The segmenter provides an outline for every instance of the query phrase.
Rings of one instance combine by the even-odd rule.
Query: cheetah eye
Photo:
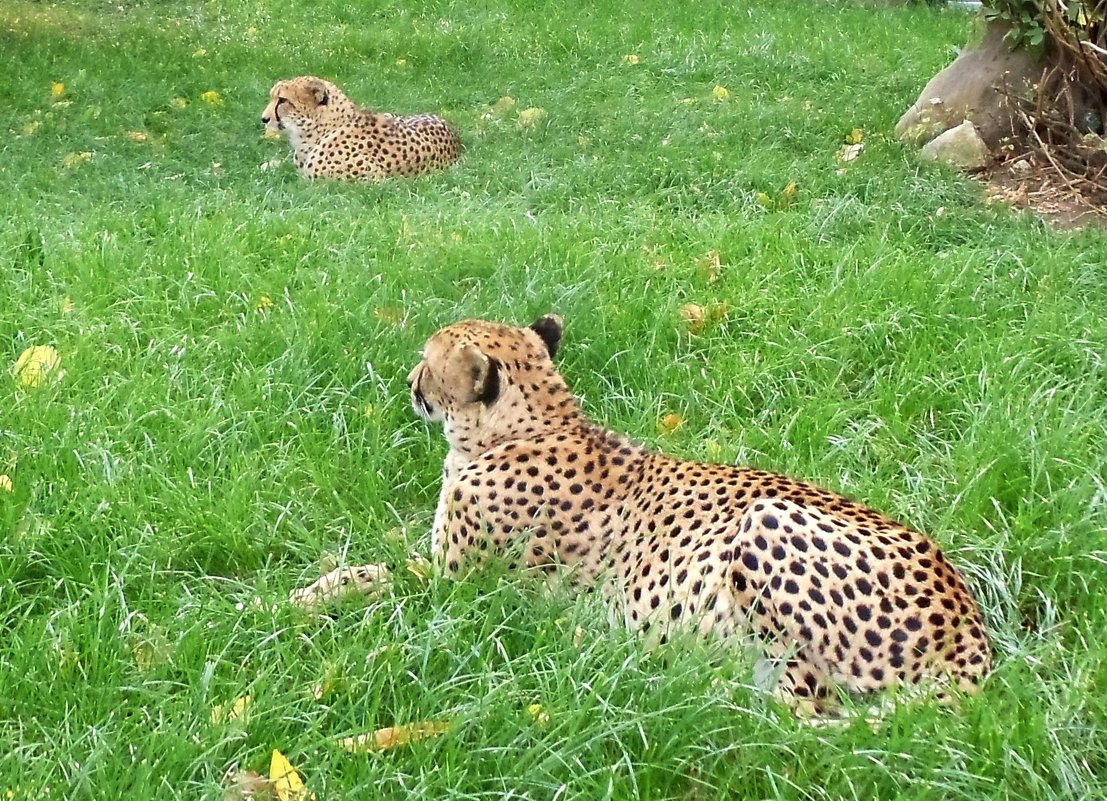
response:
[[[276,101],[276,105],[278,106],[284,103],[288,102],[288,99],[284,97],[278,97]]]

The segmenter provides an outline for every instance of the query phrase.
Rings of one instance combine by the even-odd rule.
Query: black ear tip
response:
[[[529,327],[536,332],[546,345],[551,357],[555,355],[562,337],[563,327],[563,321],[560,316],[551,314],[540,318]]]

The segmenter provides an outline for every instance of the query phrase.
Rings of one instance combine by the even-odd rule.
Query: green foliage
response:
[[[1069,799],[1107,796],[1107,604],[1107,365],[1107,241],[1101,231],[1062,233],[983,201],[979,184],[919,162],[886,132],[971,26],[962,11],[847,3],[536,2],[532,0],[89,2],[0,3],[0,97],[4,111],[0,206],[0,470],[12,483],[0,500],[0,798],[221,799],[228,766],[264,771],[274,748],[288,756],[320,798],[841,799]],[[525,322],[554,309],[567,318],[562,367],[592,416],[677,455],[778,468],[843,490],[934,534],[979,590],[995,640],[998,666],[980,695],[954,710],[904,704],[875,729],[859,720],[829,730],[804,726],[754,687],[748,658],[682,642],[651,654],[588,601],[555,600],[507,578],[424,583],[402,568],[411,550],[425,551],[444,449],[441,436],[413,418],[404,379],[427,335],[466,315]],[[369,186],[301,182],[282,142],[262,139],[259,117],[273,81],[301,73],[325,74],[361,103],[398,112],[443,112],[462,130],[468,150],[457,168],[426,179]],[[395,593],[304,617],[284,601],[331,557],[394,565]],[[401,722],[452,719],[451,734],[384,755],[349,755],[337,739]],[[54,345],[64,376],[22,388],[9,368],[29,345]],[[245,722],[212,722],[212,708],[251,694]],[[687,303],[705,310],[696,334],[680,312]],[[529,128],[517,122],[528,107],[547,111]],[[550,717],[542,728],[526,710],[537,702]]]
[[[1067,3],[1058,3],[1051,0],[984,0],[985,17],[990,20],[1003,20],[1012,26],[1005,38],[1012,47],[1025,47],[1040,53],[1044,49],[1048,36],[1057,34],[1059,24],[1086,40],[1097,42],[1102,34],[1107,16],[1107,5],[1089,0],[1071,0]]]

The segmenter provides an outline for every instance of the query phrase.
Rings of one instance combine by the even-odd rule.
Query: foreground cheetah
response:
[[[270,90],[270,100],[261,118],[269,131],[287,131],[299,173],[306,178],[378,179],[396,176],[412,176],[447,167],[460,157],[461,145],[458,135],[443,119],[432,115],[402,116],[372,112],[358,107],[334,84],[316,77],[305,76],[279,82]]]
[[[680,461],[649,451],[587,420],[552,362],[563,332],[559,318],[545,317],[525,329],[472,320],[445,327],[430,338],[409,378],[414,411],[426,420],[443,422],[449,447],[432,536],[432,554],[451,576],[494,551],[531,568],[561,575],[573,586],[595,586],[613,601],[628,625],[662,641],[678,626],[717,636],[753,635],[781,673],[779,690],[802,704],[818,705],[838,688],[858,693],[925,681],[972,691],[990,668],[991,652],[980,612],[962,576],[930,539],[854,501],[789,477],[756,469]],[[380,567],[342,568],[292,596],[304,604],[369,586],[381,578]]]

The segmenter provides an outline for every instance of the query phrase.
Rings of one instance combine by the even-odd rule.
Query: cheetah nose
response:
[[[267,125],[270,121],[270,117],[264,114],[261,118],[262,123]]]

